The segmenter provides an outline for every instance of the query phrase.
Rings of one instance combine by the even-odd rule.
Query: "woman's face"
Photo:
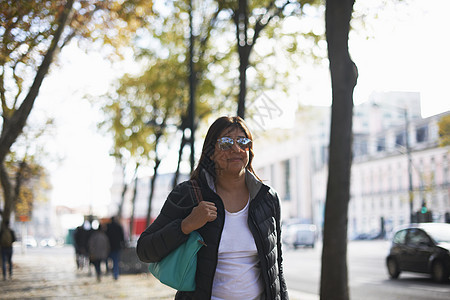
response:
[[[227,174],[232,175],[240,175],[244,173],[247,165],[249,161],[249,151],[244,150],[239,147],[236,142],[236,139],[241,138],[246,138],[244,131],[238,128],[227,128],[219,135],[218,139],[225,137],[232,139],[234,143],[230,149],[226,150],[221,150],[216,141],[214,153],[211,158],[215,162],[216,172],[218,176]]]

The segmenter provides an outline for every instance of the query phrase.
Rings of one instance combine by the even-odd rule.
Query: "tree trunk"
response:
[[[347,230],[348,204],[350,196],[350,177],[352,154],[352,134],[353,90],[356,84],[357,70],[349,55],[348,48],[348,34],[354,0],[327,0],[326,5],[326,34],[328,45],[328,52],[332,85],[332,108],[329,153],[329,165],[323,240],[320,299],[325,300],[349,300],[347,259]]]
[[[146,219],[146,227],[148,227],[151,223],[151,219],[152,201],[154,193],[155,183],[157,178],[159,165],[160,165],[161,161],[161,160],[157,158],[155,159],[154,174],[150,181],[150,189],[148,201],[148,205]]]
[[[1,210],[2,216],[2,224],[4,224],[6,220],[9,220],[12,209],[13,203],[13,199],[14,199],[12,194],[13,190],[9,176],[5,167],[3,163],[1,164],[0,165],[0,181],[2,186],[4,198],[4,206],[2,212]]]
[[[189,105],[189,124],[191,132],[189,143],[190,143],[190,161],[191,173],[193,172],[195,165],[195,139],[196,123],[195,119],[196,109],[196,95],[197,77],[195,68],[194,63],[194,41],[195,39],[193,31],[193,22],[192,18],[193,12],[192,0],[189,0],[189,27],[190,31],[189,48],[189,96],[190,100]]]
[[[0,178],[3,191],[4,201],[4,208],[2,212],[2,220],[9,220],[13,207],[13,193],[11,189],[12,187],[4,163],[6,156],[10,151],[11,147],[21,133],[29,116],[40,89],[42,82],[47,74],[54,56],[59,49],[58,44],[60,40],[72,8],[74,0],[67,1],[59,20],[59,26],[45,55],[42,62],[37,71],[36,75],[28,93],[21,105],[13,114],[10,118],[4,118],[0,140],[0,162],[1,174]]]
[[[245,117],[245,104],[247,88],[246,81],[246,71],[248,67],[249,63],[249,58],[251,50],[251,45],[248,44],[247,36],[248,22],[248,0],[238,0],[238,9],[235,13],[234,17],[234,21],[236,26],[236,34],[237,44],[239,59],[239,87],[238,104],[237,115],[244,119]]]
[[[173,189],[178,184],[178,180],[180,171],[180,166],[182,157],[183,149],[187,142],[186,141],[184,130],[185,129],[182,129],[183,133],[180,145],[178,156],[177,167],[174,176],[172,186]]]
[[[24,177],[23,173],[28,164],[24,160],[19,163],[19,168],[16,173],[15,178],[15,183],[14,187],[12,186],[10,176],[7,171],[3,164],[0,165],[0,180],[2,184],[2,187],[4,191],[4,196],[7,192],[8,199],[11,201],[5,201],[3,212],[2,224],[9,220],[11,212],[15,209],[15,206],[18,201]]]
[[[125,166],[122,166],[123,174],[122,173],[123,179],[123,183],[121,197],[120,202],[118,208],[117,217],[118,215],[119,219],[122,219],[123,210],[123,206],[125,201],[125,196],[128,189],[128,185],[125,178]]]
[[[286,6],[294,2],[287,0],[283,3],[279,2],[279,6],[275,6],[275,1],[268,1],[265,8],[267,11],[264,15],[259,17],[253,29],[253,36],[249,37],[248,33],[250,28],[249,15],[249,0],[239,0],[237,9],[234,13],[233,18],[236,28],[236,36],[239,59],[239,90],[237,115],[243,118],[245,117],[246,100],[247,90],[247,83],[246,70],[248,69],[250,61],[249,59],[253,48],[261,32],[275,16],[280,16]]]
[[[130,217],[129,234],[129,241],[131,242],[133,241],[134,223],[135,206],[137,193],[138,185],[138,179],[137,172],[139,165],[137,165],[135,170],[134,183],[134,187],[133,196],[131,200],[131,213]]]
[[[240,62],[239,69],[239,85],[238,106],[237,115],[244,119],[245,117],[245,103],[247,91],[247,82],[246,71],[249,65],[250,46],[243,46],[245,47],[238,46],[239,58]]]
[[[146,218],[146,227],[150,226],[151,220],[152,201],[153,197],[155,184],[158,173],[157,174],[161,161],[160,157],[159,159],[157,148],[158,148],[159,140],[162,136],[163,134],[162,130],[156,134],[155,143],[155,158],[154,173],[152,178],[150,181],[150,189],[148,201],[147,215]],[[163,123],[162,128],[166,127],[165,126],[165,119]]]

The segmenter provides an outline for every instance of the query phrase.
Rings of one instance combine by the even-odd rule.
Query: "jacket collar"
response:
[[[258,193],[261,188],[263,184],[260,180],[257,179],[255,175],[251,172],[247,170],[246,171],[245,178],[246,184],[250,194],[250,199],[254,199]],[[210,189],[215,192],[216,191],[214,178],[209,173],[204,170],[203,169],[203,173],[206,179],[206,181]]]
[[[263,184],[260,180],[257,179],[255,175],[251,172],[247,170],[246,171],[246,176],[245,178],[247,187],[249,190],[251,200],[252,199],[254,199],[260,190]]]

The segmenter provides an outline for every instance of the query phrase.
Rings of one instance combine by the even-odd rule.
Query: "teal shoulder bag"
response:
[[[188,240],[158,262],[149,264],[149,271],[162,283],[179,291],[194,291],[196,286],[195,283],[195,279],[197,264],[197,253],[205,244],[202,237],[196,230],[190,233]],[[196,199],[199,203],[202,200],[201,193],[197,184],[194,180],[191,180],[194,190]]]
[[[194,291],[196,286],[195,283],[195,277],[197,265],[197,253],[203,245],[203,240],[201,236],[196,230],[190,233],[188,240],[173,251],[159,262],[149,264],[149,270],[160,282],[173,288],[179,291]]]

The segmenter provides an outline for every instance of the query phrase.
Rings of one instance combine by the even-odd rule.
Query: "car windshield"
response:
[[[448,225],[443,226],[435,226],[427,228],[426,229],[427,233],[438,243],[444,242],[449,243],[450,243],[450,225]]]

